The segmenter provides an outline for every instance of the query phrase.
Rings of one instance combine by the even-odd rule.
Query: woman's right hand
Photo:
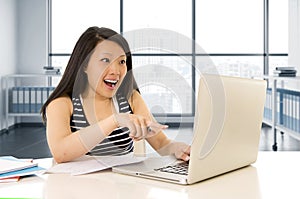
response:
[[[117,113],[119,114],[114,114],[114,118],[117,125],[117,126],[122,127],[126,127],[130,130],[129,136],[133,139],[137,141],[146,138],[150,137],[154,135],[167,128],[169,127],[167,125],[163,125],[156,122],[154,122],[142,116],[134,114],[124,113]]]

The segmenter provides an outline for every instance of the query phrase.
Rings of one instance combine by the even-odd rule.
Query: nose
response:
[[[118,60],[116,60],[112,62],[109,66],[109,72],[110,74],[114,74],[119,75],[120,73],[120,67],[118,63]]]

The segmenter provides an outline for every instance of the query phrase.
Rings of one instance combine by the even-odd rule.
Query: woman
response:
[[[132,60],[130,50],[127,41],[119,34],[114,31],[107,28],[89,27],[81,36],[77,42],[71,56],[63,76],[60,82],[54,91],[42,107],[41,112],[43,119],[46,124],[48,144],[54,159],[58,163],[70,161],[85,154],[94,155],[122,155],[133,151],[133,142],[145,138],[149,143],[159,154],[164,155],[173,154],[179,159],[187,161],[189,158],[189,146],[183,143],[170,141],[162,132],[167,126],[156,123],[143,100],[138,90],[132,71]]]

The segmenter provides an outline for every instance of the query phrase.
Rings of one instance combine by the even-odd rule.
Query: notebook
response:
[[[4,156],[0,157],[0,175],[7,173],[16,171],[20,170],[37,166],[37,163],[34,163],[30,161],[24,161],[20,159],[15,158],[11,156]]]
[[[266,81],[261,80],[205,74],[201,76],[199,85],[193,130],[193,139],[191,145],[191,151],[189,163],[183,163],[172,156],[150,157],[143,162],[136,164],[113,167],[112,171],[117,173],[181,184],[191,184],[229,172],[249,165],[255,162],[257,158],[266,93]],[[176,169],[182,173],[174,173],[170,166],[181,164],[187,169],[182,168]],[[171,172],[165,171],[170,169]]]

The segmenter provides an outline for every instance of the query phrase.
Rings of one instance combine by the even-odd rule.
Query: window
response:
[[[208,1],[204,0],[199,0],[196,5],[196,23],[196,39],[197,45],[204,49],[207,54],[209,54],[219,74],[233,76],[250,77],[256,75],[262,75],[263,71],[263,10],[263,3],[259,0],[246,1],[234,0],[229,0],[225,1],[219,0],[212,0]],[[262,57],[257,57],[258,55]]]
[[[132,49],[134,66],[133,68],[141,93],[152,113],[158,116],[167,115],[170,117],[178,115],[192,115],[193,92],[192,81],[192,7],[192,1],[180,0],[163,0],[165,1],[155,0],[151,1],[147,0],[132,0],[130,1],[124,1],[124,14],[123,27],[124,35]]]
[[[145,28],[155,28],[171,30],[190,38],[192,37],[192,1],[190,0],[153,0],[131,0],[129,1],[124,1],[124,25],[123,29],[125,33],[126,32],[133,30]]]
[[[67,64],[69,57],[72,51],[79,36],[90,26],[109,27],[119,32],[120,24],[120,7],[119,0],[102,1],[96,0],[51,0],[51,45],[51,50],[50,54],[52,57],[51,61],[53,66],[62,66],[64,69]]]
[[[279,66],[288,66],[288,56],[287,58],[288,52],[288,7],[289,1],[275,0],[270,0],[269,3],[269,51],[270,55],[269,60],[269,75],[273,74],[274,69]]]
[[[212,68],[220,74],[225,75],[245,77],[260,76],[267,72],[271,74],[274,67],[287,65],[288,39],[288,1],[276,0],[225,0],[142,0],[113,0],[109,1],[99,0],[48,0],[51,2],[50,11],[51,15],[50,42],[51,50],[49,54],[53,66],[60,66],[65,67],[76,41],[83,31],[92,25],[108,27],[122,33],[128,41],[132,51],[133,59],[133,70],[143,96],[151,111],[157,116],[167,115],[171,117],[193,116],[195,104],[195,90],[198,86],[199,74],[208,68]]]
[[[224,75],[241,77],[245,77],[262,76],[263,74],[263,56],[229,56],[223,55],[225,56],[210,56],[211,59],[219,74]]]
[[[192,99],[193,97],[192,80],[191,57],[173,56],[137,56],[132,60],[135,67],[134,71],[135,77],[141,91],[141,93],[148,106],[152,112],[158,115],[175,115],[182,114],[191,115],[192,111]]]
[[[278,0],[270,0],[269,3],[269,52],[272,54],[277,53],[286,54],[288,51],[288,1]]]
[[[263,53],[263,3],[259,0],[250,0],[246,1],[234,0],[201,0],[196,2],[196,41],[208,54],[217,53],[225,54],[232,53]]]

